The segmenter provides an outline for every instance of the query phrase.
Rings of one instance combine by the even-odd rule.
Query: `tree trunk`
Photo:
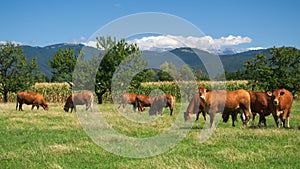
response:
[[[4,91],[3,94],[3,102],[6,103],[8,102],[8,91]]]
[[[98,104],[102,104],[103,102],[102,97],[105,92],[95,92],[97,96],[98,100]]]

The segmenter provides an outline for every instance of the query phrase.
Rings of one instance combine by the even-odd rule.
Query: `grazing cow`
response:
[[[162,115],[162,111],[164,107],[169,107],[170,109],[170,116],[172,116],[174,108],[175,102],[175,96],[174,96],[171,94],[164,94],[166,95],[162,95],[154,97],[153,102],[151,105],[149,112],[149,115],[156,115],[157,113]]]
[[[132,104],[133,106],[133,111],[136,111],[137,106],[136,105],[136,100],[135,102],[137,94],[127,93],[125,93],[121,95],[120,99],[121,105],[117,108],[120,108],[123,103],[123,109],[125,109],[127,104]],[[145,108],[142,105],[141,110],[142,111],[144,111]]]
[[[275,109],[274,105],[273,104],[272,97],[269,95],[273,95],[268,92],[260,92],[248,91],[249,95],[250,93],[251,105],[251,110],[253,115],[252,120],[252,125],[253,125],[255,118],[257,112],[260,116],[258,126],[259,127],[261,126],[261,122],[263,122],[265,127],[266,127],[266,120],[265,116],[267,116],[274,113]]]
[[[280,118],[282,123],[282,126],[285,127],[285,120],[287,120],[287,127],[290,127],[289,123],[291,110],[292,108],[293,101],[293,97],[291,92],[283,88],[284,89],[281,89],[273,91],[272,96],[273,103],[275,107],[275,110],[273,114],[274,119],[277,126],[278,128],[278,118]]]
[[[192,118],[193,113],[194,114],[198,114],[196,116],[196,122],[199,118],[199,115],[202,111],[202,114],[204,118],[205,122],[206,120],[206,115],[207,111],[205,109],[205,104],[203,100],[201,99],[200,98],[199,94],[197,94],[193,96],[187,108],[186,112],[184,112],[184,117],[185,121],[187,121]]]
[[[31,111],[35,106],[36,106],[38,110],[40,105],[41,106],[45,109],[43,110],[49,110],[49,108],[44,98],[41,94],[32,92],[20,92],[17,94],[16,111],[19,103],[19,111],[22,110],[23,112],[22,105],[24,103],[28,105],[32,105]]]
[[[211,92],[204,88],[205,87],[200,87],[199,90],[199,95],[205,102],[208,107],[207,110],[209,109],[211,110],[210,115],[210,121],[211,127],[214,127],[214,118],[217,112],[222,112],[220,111],[229,112],[240,110],[244,111],[243,112],[242,115],[243,123],[245,126],[248,122],[251,114],[250,101],[250,96],[248,92],[244,90],[238,90],[231,92],[227,92],[224,90],[220,90]]]
[[[76,105],[86,105],[86,111],[90,108],[92,111],[93,107],[94,98],[92,93],[88,91],[83,91],[85,92],[81,92],[72,94],[68,97],[64,106],[64,109],[67,113],[71,107],[71,112],[73,111],[73,107],[75,112],[76,112]]]
[[[144,111],[145,107],[150,107],[153,101],[153,98],[152,97],[140,94],[139,93],[136,97],[136,98],[135,102],[136,106],[137,107],[139,112]]]

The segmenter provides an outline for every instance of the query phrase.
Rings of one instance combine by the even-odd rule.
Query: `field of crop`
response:
[[[76,113],[67,113],[62,110],[63,103],[50,103],[50,111],[38,110],[30,110],[30,106],[24,105],[22,112],[15,110],[15,103],[0,104],[0,168],[231,168],[300,168],[300,101],[294,101],[290,124],[291,128],[287,129],[281,128],[276,128],[272,116],[267,117],[268,128],[242,127],[241,120],[239,120],[235,128],[231,127],[231,120],[227,123],[220,122],[210,139],[203,143],[199,143],[199,135],[204,124],[203,116],[198,122],[194,123],[186,137],[174,147],[163,153],[152,157],[142,158],[132,158],[120,156],[107,151],[93,142],[81,126]],[[148,123],[137,123],[127,119],[115,111],[114,105],[108,104],[97,105],[106,121],[117,131],[128,136],[136,138],[145,138],[154,136],[160,133],[173,124],[176,116],[183,119],[183,112],[179,112],[180,107],[180,103],[176,104],[175,116],[169,117],[169,110],[165,109],[162,117],[158,116],[152,121]],[[131,106],[127,106],[126,110],[128,115],[133,118],[145,119],[149,118],[147,111],[140,114],[131,112]],[[84,109],[82,106],[78,109]],[[259,122],[257,118],[255,123]],[[92,112],[85,112],[88,114]]]

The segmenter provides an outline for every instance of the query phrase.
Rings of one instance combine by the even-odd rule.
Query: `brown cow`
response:
[[[35,106],[36,106],[38,110],[40,105],[41,106],[45,109],[43,110],[49,110],[49,108],[44,98],[41,94],[32,92],[20,92],[17,94],[16,111],[19,103],[19,111],[22,110],[23,112],[22,105],[24,103],[28,105],[32,105],[31,111]]]
[[[199,88],[199,95],[205,102],[208,107],[206,110],[210,110],[210,121],[211,127],[214,127],[214,118],[217,112],[222,112],[220,111],[229,112],[240,110],[239,109],[243,111],[242,115],[243,123],[245,126],[248,122],[251,114],[250,101],[250,95],[247,91],[243,90],[238,90],[231,92],[227,92],[224,90],[220,90],[211,92],[206,89],[203,86]]]
[[[145,108],[146,107],[150,107],[153,101],[153,98],[152,97],[140,94],[139,93],[136,97],[135,103],[136,101],[136,107],[137,107],[139,112],[143,111]]]
[[[161,115],[164,107],[169,107],[170,109],[170,116],[172,116],[174,108],[175,102],[176,102],[175,98],[176,97],[171,94],[164,94],[166,95],[162,95],[154,97],[153,102],[151,106],[149,111],[149,115],[156,115],[157,113]]]
[[[289,123],[291,110],[292,108],[293,101],[293,97],[291,92],[283,88],[284,89],[281,89],[273,91],[272,96],[273,103],[275,106],[275,110],[273,114],[274,119],[277,126],[278,128],[278,118],[280,118],[282,123],[282,126],[285,127],[285,121],[287,118],[287,127],[290,127]]]
[[[184,112],[184,117],[185,121],[187,121],[192,118],[193,113],[194,114],[198,114],[196,116],[196,122],[199,118],[199,115],[202,111],[202,114],[204,118],[205,122],[206,120],[206,115],[207,111],[205,109],[205,104],[203,100],[201,99],[200,98],[199,94],[197,94],[193,96],[187,108],[186,112]]]
[[[86,105],[86,111],[90,108],[92,111],[93,107],[94,98],[92,93],[88,91],[83,91],[85,92],[81,92],[72,94],[68,97],[64,106],[64,109],[67,113],[71,107],[71,112],[73,111],[73,107],[75,112],[76,112],[76,105]]]
[[[261,126],[261,122],[263,122],[265,127],[266,127],[266,120],[265,116],[267,116],[274,113],[275,109],[274,105],[273,104],[272,97],[269,95],[273,95],[268,92],[260,92],[248,91],[249,95],[250,93],[251,105],[251,110],[253,115],[252,120],[252,125],[253,125],[255,118],[257,112],[260,116],[258,125],[259,127]]]
[[[133,106],[133,111],[136,111],[137,106],[136,104],[136,100],[135,102],[137,94],[127,93],[125,93],[120,96],[120,101],[121,105],[117,108],[120,108],[123,103],[123,109],[125,109],[127,104],[132,104]],[[142,106],[141,109],[141,111],[144,111],[145,107]]]

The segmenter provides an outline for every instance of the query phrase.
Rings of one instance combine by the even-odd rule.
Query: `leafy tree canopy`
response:
[[[53,68],[51,81],[54,82],[71,82],[72,80],[72,73],[74,69],[76,63],[77,57],[74,52],[74,49],[71,49],[67,48],[63,50],[60,48],[53,56],[51,60],[49,62],[50,67]]]
[[[273,47],[270,51],[271,57],[269,58],[264,54],[258,54],[256,58],[251,59],[244,64],[245,69],[245,75],[252,85],[254,90],[259,90],[272,91],[281,88],[285,88],[291,91],[293,94],[300,93],[300,85],[298,84],[300,80],[300,51],[295,48],[289,48],[285,47],[277,48]]]
[[[114,83],[115,87],[117,86],[123,90],[126,90],[122,87],[126,88],[132,86],[139,86],[140,81],[134,80],[133,79],[135,75],[144,69],[147,63],[141,59],[141,53],[138,48],[136,44],[129,44],[123,39],[116,41],[116,38],[112,39],[110,36],[106,38],[102,36],[97,38],[97,48],[104,51],[104,53],[100,54],[100,58],[101,62],[98,69],[96,76],[95,87],[96,93],[98,96],[98,103],[102,102],[101,96],[107,91],[111,91],[112,83],[113,79],[115,80]],[[130,84],[130,86],[126,85],[123,84]]]
[[[5,43],[7,44],[0,45],[0,91],[3,95],[3,98],[4,102],[7,102],[7,96],[8,92],[15,92],[22,91],[27,89],[34,84],[36,78],[35,74],[37,73],[37,63],[35,58],[30,62],[28,62],[22,48],[19,46],[9,42]]]

